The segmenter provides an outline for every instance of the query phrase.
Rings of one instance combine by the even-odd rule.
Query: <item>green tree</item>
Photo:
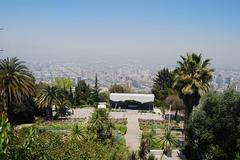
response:
[[[198,108],[194,109],[189,120],[189,125],[187,129],[189,134],[187,144],[185,147],[185,154],[188,159],[193,159],[198,160],[202,159],[223,160],[227,159],[232,160],[235,158],[236,154],[240,149],[240,125],[239,121],[240,113],[240,93],[235,91],[232,89],[228,89],[222,93],[210,92],[202,97],[200,106]]]
[[[158,85],[159,85],[160,89],[163,91],[167,91],[168,88],[172,88],[173,80],[173,72],[169,71],[169,69],[167,68],[163,68],[162,70],[158,71],[158,72],[155,78],[154,79],[154,83]],[[166,93],[167,95],[167,92]]]
[[[52,118],[52,107],[56,102],[59,98],[58,88],[53,86],[48,86],[42,90],[37,96],[36,101],[37,105],[41,108],[45,108],[46,110],[46,114],[47,118]]]
[[[183,102],[182,99],[180,99],[178,95],[170,95],[165,99],[165,103],[170,106],[170,104],[172,108],[170,109],[175,110],[175,119],[177,119],[178,113],[179,111],[184,110],[184,106],[185,107]]]
[[[131,93],[131,88],[127,87],[129,86],[123,85],[115,84],[111,86],[109,90],[110,93]]]
[[[155,106],[156,106],[160,107],[162,112],[165,113],[165,108],[166,110],[167,106],[165,102],[165,100],[169,94],[170,95],[174,93],[174,92],[172,88],[173,80],[173,72],[169,71],[169,69],[167,68],[163,68],[162,70],[158,71],[158,72],[154,79],[153,78],[154,83],[153,85],[152,92],[155,96],[155,102],[154,100]]]
[[[67,98],[70,103],[73,104],[74,104],[74,95],[72,89],[72,87],[70,87],[68,98]]]
[[[15,124],[30,123],[34,123],[35,119],[34,116],[35,116],[37,111],[37,107],[35,103],[34,102],[34,98],[36,98],[32,96],[30,97],[23,97],[21,101],[22,102],[15,101],[17,100],[13,100],[11,105],[13,117],[14,117],[12,122],[10,123]]]
[[[24,97],[28,97],[33,96],[35,95],[34,82],[34,78],[27,68],[24,64],[25,62],[19,60],[19,59],[15,57],[13,58],[0,59],[0,96],[3,101],[3,104],[2,109],[6,111],[7,111],[9,121],[12,122],[14,117],[13,116],[13,112],[12,103],[13,101],[20,102],[21,102]]]
[[[210,59],[203,60],[201,54],[197,55],[199,54],[191,53],[193,54],[187,54],[186,58],[182,56],[181,55],[182,61],[178,61],[178,66],[175,71],[174,84],[173,83],[174,88],[178,91],[180,98],[182,98],[185,105],[185,129],[187,126],[187,122],[194,106],[198,106],[200,98],[205,92],[207,92],[210,86],[209,84],[213,77],[213,74],[214,70],[210,68],[209,69]],[[185,135],[187,139],[187,132],[185,132]]]
[[[109,93],[107,92],[100,92],[99,94],[99,98],[100,102],[107,102],[108,104],[109,100]]]
[[[90,96],[91,91],[90,86],[86,84],[85,80],[82,80],[78,82],[75,88],[75,101],[77,105],[81,105],[87,103],[88,100]]]
[[[61,88],[68,91],[69,93],[70,89],[74,86],[74,83],[72,79],[67,77],[62,77],[60,78],[56,78],[53,84],[55,86],[58,88]]]
[[[99,93],[100,91],[99,84],[97,74],[95,76],[95,83],[94,88],[93,88],[91,97],[95,104],[98,105],[96,104],[100,101],[99,97]]]
[[[72,104],[71,103],[69,100],[62,98],[57,98],[55,103],[54,103],[56,108],[57,116],[59,116],[63,117],[67,116],[68,111],[70,107],[68,107]]]

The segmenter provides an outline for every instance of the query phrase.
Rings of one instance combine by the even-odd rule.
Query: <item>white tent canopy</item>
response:
[[[120,101],[132,100],[137,101],[142,103],[153,102],[154,100],[154,95],[152,94],[139,94],[123,93],[111,93],[110,96],[110,100],[113,101],[117,102]]]

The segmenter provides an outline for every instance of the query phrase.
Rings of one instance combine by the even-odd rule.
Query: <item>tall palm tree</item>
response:
[[[12,106],[13,101],[20,103],[19,102],[25,97],[27,97],[34,96],[35,92],[34,85],[34,80],[35,82],[33,75],[29,72],[28,68],[24,65],[25,61],[21,61],[17,58],[16,57],[12,58],[0,59],[0,96],[3,101],[3,110],[7,111],[9,120],[11,123],[13,120],[13,110],[11,106]]]
[[[214,70],[210,68],[209,67],[210,63],[210,59],[203,60],[201,54],[197,54],[193,53],[191,54],[187,54],[186,58],[182,56],[181,55],[182,61],[178,61],[178,66],[175,71],[175,74],[173,86],[178,92],[180,97],[183,101],[185,105],[185,131],[186,131],[187,126],[187,122],[192,111],[193,107],[199,104],[200,97],[206,92],[207,92],[210,86],[209,84],[213,77],[213,74]],[[185,136],[187,137],[187,133],[185,132]]]
[[[58,89],[57,87],[52,86],[48,86],[43,89],[42,90],[37,96],[36,101],[37,105],[41,108],[46,108],[46,112],[47,118],[52,118],[52,105],[54,105],[58,99],[59,98]]]

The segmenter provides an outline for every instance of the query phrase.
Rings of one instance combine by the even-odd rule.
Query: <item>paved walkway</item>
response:
[[[138,150],[140,145],[141,135],[141,131],[139,127],[138,121],[138,117],[135,112],[136,112],[138,111],[133,112],[135,111],[127,111],[127,116],[126,116],[128,121],[127,128],[128,128],[127,132],[125,136],[126,142],[130,149],[131,150]]]
[[[78,109],[74,109],[74,114],[69,117],[70,118],[89,118],[92,114],[94,110],[93,108],[76,108]]]

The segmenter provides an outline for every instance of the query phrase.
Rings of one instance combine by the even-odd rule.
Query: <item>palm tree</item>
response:
[[[58,114],[62,117],[67,115],[67,111],[68,111],[70,105],[71,105],[70,101],[64,98],[59,98],[59,96],[56,100],[55,105],[57,114]]]
[[[72,130],[72,135],[75,137],[79,140],[87,140],[87,138],[85,134],[85,131],[81,129],[80,128],[78,124],[75,124]]]
[[[97,138],[101,141],[105,141],[107,139],[111,139],[113,135],[113,132],[114,126],[109,116],[109,114],[106,109],[96,109],[92,114],[92,116],[89,121],[89,130],[97,134]]]
[[[38,106],[42,108],[46,108],[46,112],[47,118],[52,118],[52,105],[54,105],[58,99],[59,97],[59,95],[58,88],[57,88],[53,86],[47,86],[46,88],[42,89],[42,91],[37,95],[36,102]]]
[[[193,107],[199,104],[200,97],[206,92],[207,92],[210,86],[209,84],[213,77],[213,74],[214,70],[209,68],[210,63],[210,59],[202,60],[202,55],[193,53],[191,54],[187,54],[187,56],[185,57],[181,56],[182,60],[177,62],[179,66],[176,68],[173,86],[178,92],[179,95],[183,100],[185,107],[185,126],[184,124],[185,132],[185,137],[187,137],[186,129],[187,127],[187,122],[192,111]]]
[[[13,109],[11,108],[13,101],[16,101],[17,103],[21,102],[24,97],[27,97],[34,96],[35,92],[34,85],[34,79],[33,75],[29,72],[28,68],[24,65],[25,61],[21,61],[17,58],[16,57],[12,58],[0,59],[0,96],[3,101],[3,110],[7,111],[9,120],[11,123],[13,120]]]
[[[154,132],[155,132],[153,128],[150,130],[151,131],[142,134],[142,138],[140,139],[143,139],[146,143],[148,150],[150,150],[151,144],[152,146],[154,136]]]
[[[176,138],[173,136],[170,130],[166,130],[164,133],[164,134],[161,138],[161,149],[163,149],[163,154],[166,154],[167,156],[171,156],[172,148],[172,146],[176,144],[177,142]]]

